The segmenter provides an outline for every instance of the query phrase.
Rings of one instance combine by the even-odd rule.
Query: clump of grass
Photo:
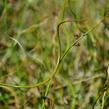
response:
[[[12,89],[11,94],[15,93],[17,94],[13,96],[23,95],[19,98],[24,100],[21,104],[21,107],[25,108],[29,106],[33,108],[44,108],[48,107],[59,108],[73,108],[71,109],[80,108],[85,108],[90,109],[95,107],[94,103],[96,104],[102,97],[101,108],[102,109],[105,107],[105,100],[108,87],[107,82],[104,87],[103,83],[107,78],[103,75],[107,72],[105,70],[108,64],[108,57],[107,46],[108,44],[107,39],[104,38],[103,35],[107,36],[108,34],[107,28],[108,9],[107,0],[102,11],[101,6],[97,1],[95,6],[93,1],[89,0],[79,1],[81,0],[76,1],[68,0],[60,1],[54,0],[49,2],[41,0],[41,1],[37,0],[36,2],[29,1],[27,4],[25,1],[14,2],[10,1],[0,2],[4,8],[1,19],[0,33],[3,33],[1,37],[2,43],[7,43],[5,50],[1,51],[1,56],[2,60],[0,64],[1,70],[1,75],[3,79],[0,80],[0,87]],[[9,32],[12,31],[14,26],[16,34],[11,36],[11,40],[9,40]],[[97,100],[96,99],[97,94],[99,91],[101,87],[103,90]],[[17,106],[21,101],[16,96],[15,101],[18,99]],[[75,33],[79,33],[78,37],[77,37],[75,41]],[[95,11],[95,9],[97,5],[97,16]],[[77,47],[78,43],[81,43],[80,46]],[[40,95],[35,95],[35,90],[38,94]],[[39,24],[40,19],[46,19],[42,20]],[[46,9],[47,13],[42,9]],[[74,47],[73,51],[70,50]],[[51,6],[49,10],[48,6]],[[7,72],[7,75],[3,74]],[[82,14],[84,11],[84,16]],[[18,14],[16,18],[16,13]],[[29,91],[33,89],[33,91]],[[89,10],[92,9],[92,11]]]

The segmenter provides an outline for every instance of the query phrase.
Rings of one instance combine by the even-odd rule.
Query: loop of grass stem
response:
[[[87,34],[89,33],[95,29],[104,19],[106,16],[107,18],[109,11],[104,18],[103,16],[103,19],[102,19],[94,26],[88,31],[87,32],[82,34],[79,38],[72,43],[70,47],[66,50],[62,56],[61,58],[61,42],[59,33],[59,29],[61,25],[67,22],[74,22],[74,21],[69,20],[65,21],[62,22],[58,24],[57,29],[57,34],[59,46],[59,56],[56,67],[55,68],[53,72],[50,77],[49,77],[43,81],[35,84],[33,85],[23,85],[25,86],[17,85],[13,85],[2,83],[0,83],[0,87],[6,86],[7,87],[22,88],[32,88],[41,86],[46,84],[47,83],[54,77],[58,70],[62,61],[64,58],[72,48],[74,45],[75,47],[75,43],[76,45],[80,40],[81,39],[85,36],[89,35]],[[79,20],[75,20],[75,22],[78,21]]]

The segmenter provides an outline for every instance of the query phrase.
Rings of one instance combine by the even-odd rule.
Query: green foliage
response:
[[[108,82],[107,69],[109,65],[109,23],[108,19],[109,9],[109,0],[1,0],[0,3],[0,109],[28,109],[26,108],[35,109],[96,109],[109,109],[108,96]]]

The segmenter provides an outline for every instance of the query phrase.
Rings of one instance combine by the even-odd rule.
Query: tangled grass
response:
[[[107,71],[109,64],[109,24],[108,20],[109,10],[109,0],[87,0],[54,0],[50,1],[40,0],[2,0],[0,3],[0,34],[1,32],[0,41],[0,77],[1,75],[0,84],[0,108],[3,109],[108,109],[109,107],[108,98],[109,100],[108,91],[108,75]]]

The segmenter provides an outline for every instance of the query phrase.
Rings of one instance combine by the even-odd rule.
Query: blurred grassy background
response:
[[[0,0],[0,83],[5,83],[13,85],[31,85],[42,81],[49,77],[53,71],[56,65],[58,57],[58,53],[59,47],[57,37],[57,25],[61,22],[65,20],[81,20],[78,22],[66,23],[61,26],[60,31],[61,42],[62,50],[62,54],[75,40],[79,38],[81,34],[86,32],[89,30],[101,20],[109,10],[109,0]],[[32,88],[29,89],[8,87],[0,85],[0,109],[64,109],[92,109],[93,105],[103,88],[108,75],[107,74],[107,70],[109,63],[109,21],[108,16],[102,20],[100,24],[77,44],[74,48],[70,50],[68,54],[62,62],[61,66],[58,72],[52,80],[49,89],[47,96],[45,98],[44,94],[46,90],[47,84],[40,87]],[[95,109],[109,109],[109,93],[107,89],[105,95],[106,96],[101,97],[96,104]],[[21,43],[22,47],[19,46]]]

